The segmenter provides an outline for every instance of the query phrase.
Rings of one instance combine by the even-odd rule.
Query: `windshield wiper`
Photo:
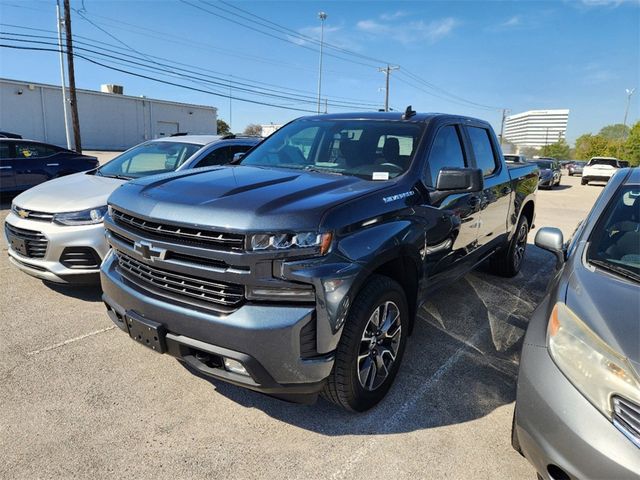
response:
[[[126,175],[115,174],[111,175],[107,175],[100,173],[100,176],[107,178],[111,178],[125,180],[130,180],[134,178],[135,177],[124,176]]]
[[[594,265],[638,282],[640,282],[640,275],[636,274],[633,272],[621,266],[614,264],[610,263],[606,261],[594,259],[588,259],[589,262]]]
[[[313,165],[306,165],[303,170],[307,171],[311,171],[321,173],[326,173],[338,175],[345,175],[342,171],[331,169],[318,167]]]

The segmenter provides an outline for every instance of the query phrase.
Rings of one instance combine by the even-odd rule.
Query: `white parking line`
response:
[[[477,330],[470,339],[466,341],[417,389],[413,393],[389,419],[385,422],[380,430],[375,432],[375,436],[370,437],[368,442],[355,451],[346,461],[344,467],[334,472],[330,478],[335,480],[353,477],[350,472],[356,467],[356,465],[365,458],[374,447],[380,435],[391,433],[395,428],[399,424],[404,420],[408,413],[420,399],[424,398],[425,394],[439,382],[442,378],[462,357],[465,352],[470,348],[475,348],[474,345],[486,331],[489,326],[485,325]]]
[[[85,334],[74,338],[69,339],[59,343],[45,347],[41,349],[35,350],[27,353],[27,356],[32,356],[37,354],[55,349],[66,345],[83,339],[92,336],[114,329],[116,325],[113,325],[108,327]]]

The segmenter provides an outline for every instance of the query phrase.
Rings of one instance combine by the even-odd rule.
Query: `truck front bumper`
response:
[[[334,358],[333,352],[309,358],[302,358],[301,345],[314,331],[316,320],[316,310],[313,305],[287,306],[246,304],[230,314],[223,314],[191,308],[139,291],[122,277],[116,268],[117,260],[114,255],[109,255],[102,264],[101,275],[104,300],[111,320],[125,332],[130,332],[126,322],[127,316],[136,316],[161,324],[166,331],[166,352],[178,358],[198,373],[254,390],[287,399],[304,402],[314,400],[332,370]],[[248,374],[240,374],[225,368],[224,358],[240,362]]]

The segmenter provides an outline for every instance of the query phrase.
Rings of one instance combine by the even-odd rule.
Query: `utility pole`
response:
[[[392,70],[397,70],[401,67],[397,66],[392,66],[388,64],[385,68],[379,68],[378,71],[385,73],[386,78],[385,87],[385,102],[384,111],[387,112],[389,111],[389,93],[390,75]]]
[[[56,17],[58,41],[61,81],[61,86],[63,105],[63,110],[65,133],[67,149],[71,150],[71,143],[69,127],[67,107],[68,107],[66,84],[66,77],[64,67],[64,52],[62,44],[62,30],[63,20],[61,16],[59,0],[56,0]]]
[[[79,119],[77,105],[77,98],[75,84],[75,78],[73,52],[73,45],[71,25],[70,5],[68,0],[64,0],[64,10],[65,20],[64,18],[67,53],[67,57],[69,80],[69,82],[71,113],[74,136],[75,151],[82,153]]]
[[[324,113],[327,114],[328,112],[328,101],[325,97],[325,104]]]
[[[503,145],[504,129],[506,118],[506,116],[509,111],[508,109],[502,109],[502,116],[500,134],[500,143],[501,147]]]
[[[318,13],[318,17],[321,22],[321,31],[320,50],[319,61],[318,84],[317,107],[317,113],[320,114],[321,110],[321,91],[322,73],[323,51],[324,24],[328,14],[322,11]]]
[[[626,128],[628,114],[631,98],[634,93],[636,89],[632,88],[633,89],[626,89],[627,99],[626,108],[625,110],[624,121],[623,123]]]
[[[232,76],[230,74],[229,85],[229,106],[230,110],[229,113],[229,129],[230,133],[233,133],[232,124],[232,89],[231,80]]]

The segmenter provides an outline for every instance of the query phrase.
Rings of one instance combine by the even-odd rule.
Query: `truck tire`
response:
[[[393,383],[403,356],[409,329],[409,311],[405,293],[397,282],[385,276],[373,275],[364,285],[354,300],[347,317],[340,341],[336,350],[334,366],[321,395],[329,401],[349,411],[362,412],[371,408],[381,401]],[[381,316],[386,320],[380,325],[379,320]]]
[[[526,251],[527,237],[529,230],[529,225],[527,217],[522,215],[517,225],[517,229],[507,247],[496,252],[490,257],[489,262],[490,269],[494,274],[505,277],[514,277],[519,271],[523,262],[524,256]]]

